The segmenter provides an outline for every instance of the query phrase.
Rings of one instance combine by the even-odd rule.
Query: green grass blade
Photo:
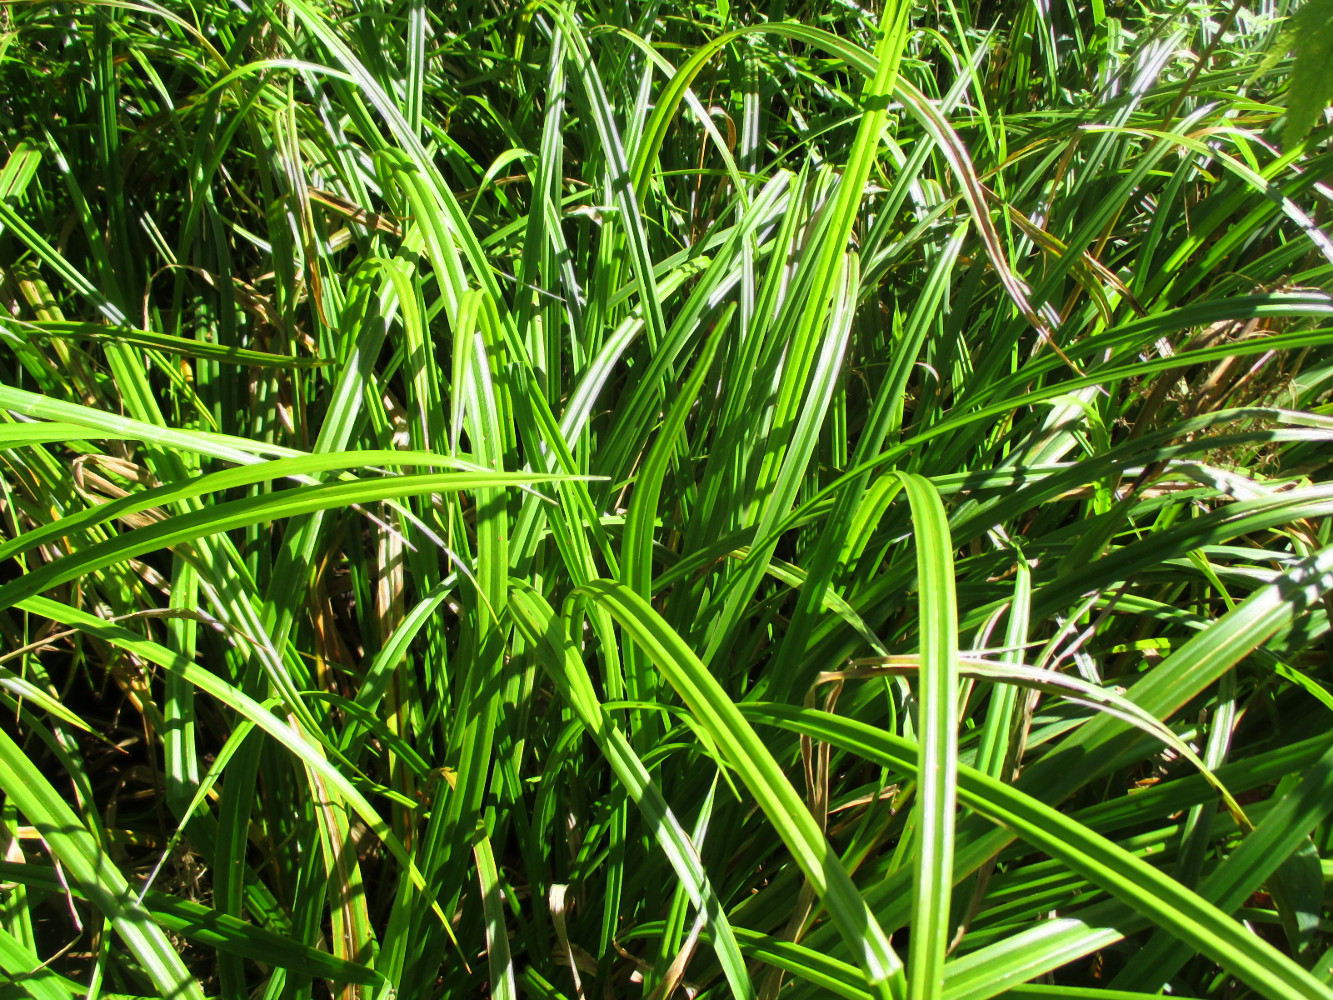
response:
[[[1326,994],[1326,987],[1297,964],[1211,904],[1139,858],[1036,799],[965,766],[958,767],[958,795],[961,803],[1002,825],[1131,906],[1237,975],[1263,996],[1278,1000],[1316,1000]],[[908,741],[859,722],[812,710],[757,703],[742,706],[746,716],[791,728],[899,770],[915,774],[918,748]]]
[[[606,609],[623,629],[632,636],[690,709],[696,727],[719,747],[725,759],[745,783],[828,910],[849,949],[856,955],[873,994],[898,1000],[907,995],[902,963],[811,815],[774,758],[700,660],[642,598],[616,583],[596,580],[580,589],[585,598]]]
[[[164,932],[134,897],[131,887],[94,836],[8,733],[0,730],[0,785],[9,801],[36,828],[69,877],[107,919],[160,995],[192,1000],[203,1000],[204,994]]]
[[[953,843],[957,793],[959,690],[957,618],[952,543],[944,509],[937,491],[921,476],[900,474],[913,517],[920,608],[921,658],[919,704],[919,781],[911,947],[908,960],[909,999],[933,1000],[941,995],[945,960],[951,933],[949,906],[953,881]]]

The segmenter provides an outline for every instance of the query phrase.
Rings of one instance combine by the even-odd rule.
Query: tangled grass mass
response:
[[[1333,349],[1331,0],[972,0],[791,3],[414,0],[11,0],[0,12],[0,1000],[778,999],[1327,1000],[1333,996]]]

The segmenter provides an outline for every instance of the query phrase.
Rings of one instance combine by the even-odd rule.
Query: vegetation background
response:
[[[0,6],[0,630],[0,996],[14,998],[818,997],[1326,998],[1332,995],[1333,760],[1330,616],[1333,402],[1329,1],[945,0],[941,3],[504,3],[373,0],[21,2]]]

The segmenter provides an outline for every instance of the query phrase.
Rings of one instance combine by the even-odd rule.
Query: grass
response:
[[[865,997],[920,1000],[1328,997],[1333,988],[1330,614],[1333,402],[1329,128],[1308,75],[1318,41],[1291,32],[1291,4],[767,4],[426,4],[416,0],[61,4],[26,0],[0,7],[0,566],[0,847],[0,993],[5,997],[322,998]]]

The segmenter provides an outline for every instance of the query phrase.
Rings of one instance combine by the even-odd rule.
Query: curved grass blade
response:
[[[528,586],[512,588],[507,609],[528,644],[539,652],[541,662],[550,678],[600,749],[628,794],[639,807],[695,907],[706,917],[717,957],[734,995],[745,1000],[755,994],[730,925],[705,872],[693,842],[664,799],[661,792],[626,737],[601,705],[579,654],[561,630],[552,607]]]
[[[829,912],[848,948],[857,956],[874,996],[904,1000],[907,986],[901,961],[804,803],[771,754],[699,658],[641,597],[614,581],[593,581],[574,593],[605,609],[656,665],[692,713],[692,723],[715,744],[755,798]]]
[[[324,978],[336,982],[370,986],[383,985],[383,977],[368,967],[345,962],[315,948],[250,922],[166,893],[150,890],[143,897],[142,904],[162,928],[203,946],[308,976]],[[0,877],[50,894],[59,894],[69,889],[82,898],[77,886],[64,886],[54,869],[43,865],[0,862]]]
[[[913,474],[899,473],[913,518],[919,600],[920,668],[917,838],[913,893],[912,932],[908,963],[909,1000],[935,1000],[940,994],[949,939],[958,756],[957,739],[959,704],[957,619],[953,554],[948,522],[937,490],[924,478]]]
[[[204,1000],[204,993],[161,928],[155,923],[150,913],[139,903],[124,876],[58,792],[6,731],[0,728],[0,786],[9,801],[28,819],[83,894],[106,918],[162,996],[190,1000]]]
[[[958,770],[958,793],[960,802],[1049,854],[1214,960],[1270,1000],[1323,1000],[1328,988],[1286,956],[1213,905],[1146,862],[1041,801],[961,764]],[[810,736],[904,773],[916,774],[918,750],[911,742],[868,725],[815,710],[768,703],[751,703],[740,706],[745,716]]]
[[[473,848],[477,876],[482,894],[482,907],[486,923],[487,960],[490,973],[490,994],[499,1000],[517,1000],[518,994],[505,917],[505,905],[494,853],[488,838],[479,834]]]
[[[243,691],[159,644],[142,638],[119,626],[110,624],[95,616],[47,598],[33,596],[25,599],[17,605],[20,609],[80,630],[127,650],[164,669],[178,673],[197,688],[238,713],[279,743],[322,779],[381,841],[408,875],[414,887],[432,902],[432,909],[443,923],[448,923],[412,856],[367,799],[344,774],[332,765],[308,734],[281,720]],[[408,800],[404,805],[416,805]]]
[[[1216,789],[1224,804],[1241,829],[1248,830],[1254,827],[1232,794],[1192,748],[1169,728],[1139,706],[1113,690],[1100,687],[1076,676],[1031,667],[1015,662],[997,663],[986,659],[959,655],[958,670],[962,676],[1005,683],[1054,695],[1108,714],[1123,721],[1160,741],[1197,769],[1207,782]],[[855,659],[848,670],[826,672],[818,676],[820,681],[914,673],[921,669],[923,658],[913,654]],[[1002,775],[978,765],[977,769],[1002,781]]]
[[[94,571],[150,551],[173,546],[248,525],[265,523],[316,511],[413,496],[476,489],[493,489],[558,480],[565,477],[532,473],[470,472],[464,473],[410,475],[305,486],[253,498],[225,502],[169,518],[79,550],[36,568],[18,580],[0,587],[0,608],[8,607],[31,596]]]

